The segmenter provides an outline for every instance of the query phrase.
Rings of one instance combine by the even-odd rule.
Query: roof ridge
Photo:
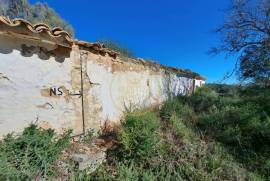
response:
[[[107,48],[102,44],[98,43],[94,43],[73,39],[68,32],[64,31],[61,27],[58,27],[50,28],[47,24],[43,23],[38,23],[33,25],[33,24],[28,21],[24,19],[18,18],[12,20],[7,17],[3,16],[0,16],[0,23],[3,23],[8,26],[13,27],[17,27],[23,25],[27,27],[27,29],[33,33],[39,33],[46,32],[50,37],[55,38],[59,38],[61,37],[71,44],[74,44],[95,50],[101,54],[107,53],[110,56],[115,58],[115,57],[119,55],[120,54],[116,52]]]
[[[31,32],[36,33],[40,33],[46,31],[50,36],[55,38],[58,37],[64,37],[67,41],[72,42],[73,42],[73,40],[70,34],[61,28],[59,27],[50,28],[47,24],[41,23],[34,24],[34,25],[28,21],[24,19],[18,18],[11,20],[7,17],[3,16],[0,16],[0,22],[1,22],[7,25],[12,27],[16,27],[21,25],[24,24]]]

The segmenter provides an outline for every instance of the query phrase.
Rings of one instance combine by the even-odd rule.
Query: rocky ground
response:
[[[74,176],[77,171],[81,171],[85,170],[89,173],[91,173],[95,171],[106,159],[106,153],[107,149],[111,148],[113,144],[113,142],[112,138],[108,137],[104,137],[100,138],[95,138],[87,141],[83,141],[79,138],[74,138],[72,142],[69,147],[62,152],[62,156],[61,157],[55,164],[55,168],[57,175],[54,180],[69,180],[74,177]]]

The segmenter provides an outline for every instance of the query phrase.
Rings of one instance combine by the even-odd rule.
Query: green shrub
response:
[[[90,129],[86,130],[85,134],[82,138],[81,142],[86,143],[91,143],[95,137],[95,133],[93,129]]]
[[[90,180],[166,180],[196,180],[200,181],[217,180],[248,180],[251,178],[261,178],[255,174],[247,171],[230,156],[222,146],[214,142],[210,142],[206,143],[194,130],[184,123],[183,118],[179,118],[176,114],[186,113],[185,109],[174,112],[170,119],[165,121],[160,121],[155,112],[145,112],[133,113],[128,115],[122,129],[118,136],[118,141],[121,143],[116,145],[113,152],[109,152],[108,157],[108,162],[90,176],[80,177],[83,178],[92,178]],[[181,106],[177,108],[183,108]]]
[[[186,98],[181,96],[170,100],[166,101],[162,107],[159,112],[161,118],[166,121],[170,120],[173,115],[183,118],[182,120],[186,123],[191,122],[193,122],[195,118],[194,119],[195,114],[192,107],[187,104],[185,104]]]
[[[114,147],[113,151],[108,153],[108,162],[99,170],[92,175],[95,180],[138,180],[196,180],[200,181],[217,180],[267,180],[270,175],[270,161],[269,142],[270,134],[269,103],[264,103],[264,101],[269,99],[269,91],[263,91],[259,94],[255,95],[249,95],[238,92],[221,96],[209,87],[205,87],[197,90],[197,92],[188,97],[176,97],[165,102],[159,112],[160,118],[153,112],[141,112],[128,115],[122,129],[118,135],[119,144]]]
[[[177,136],[181,138],[190,140],[194,138],[195,136],[191,130],[187,128],[187,127],[182,120],[183,119],[178,118],[177,116],[173,115],[170,119],[170,123],[173,129],[171,130],[174,131]]]
[[[47,178],[55,174],[53,168],[53,163],[57,160],[61,153],[61,152],[69,143],[71,131],[59,138],[56,137],[54,131],[50,129],[48,130],[44,130],[38,129],[36,125],[31,125],[30,127],[26,128],[21,135],[15,136],[10,134],[6,136],[0,145],[0,180],[26,180],[43,177]]]
[[[160,112],[162,119],[170,122],[178,136],[182,138],[190,138],[187,140],[192,140],[185,128],[190,128],[204,138],[209,139],[214,139],[220,142],[235,158],[239,162],[244,164],[246,168],[254,172],[257,172],[264,177],[270,177],[269,162],[268,157],[270,156],[269,152],[270,148],[270,128],[269,124],[270,116],[270,93],[269,89],[263,89],[250,87],[238,88],[233,90],[234,94],[230,95],[229,86],[227,91],[216,89],[213,90],[209,85],[198,89],[194,94],[188,97],[178,97],[170,100],[165,103]],[[216,93],[217,90],[221,92],[226,92],[227,95]]]
[[[220,96],[225,97],[237,97],[239,96],[239,92],[241,89],[242,88],[238,85],[221,84],[206,84],[207,87],[212,90],[218,93]]]
[[[188,104],[197,109],[196,112],[198,116],[197,123],[195,126],[199,127],[199,130],[204,133],[209,138],[213,138],[222,143],[235,157],[238,161],[246,165],[247,168],[253,171],[257,171],[265,177],[270,177],[270,171],[267,163],[268,163],[266,158],[270,156],[269,150],[270,140],[270,91],[266,89],[261,89],[257,87],[245,87],[240,90],[239,97],[219,96],[211,100],[208,96],[197,96],[202,93],[193,94],[189,99]],[[208,109],[212,107],[216,109]]]
[[[219,105],[219,103],[218,94],[214,91],[210,89],[207,87],[200,87],[202,88],[198,88],[194,94],[190,97],[188,98],[186,102],[192,107],[193,107],[194,111],[199,113],[201,112],[205,112],[210,113],[217,110]]]
[[[157,114],[153,112],[135,112],[137,113],[132,113],[126,116],[126,118],[125,122],[124,122],[118,138],[123,152],[123,156],[130,159],[135,159],[143,161],[145,159],[147,159],[152,156],[153,152],[154,152],[154,148],[158,142],[158,137],[159,119],[157,118]]]
[[[164,120],[170,120],[171,116],[175,114],[181,110],[184,105],[185,104],[181,104],[183,103],[175,99],[170,98],[172,99],[169,99],[169,100],[165,102],[160,111],[160,117]]]
[[[170,122],[170,127],[167,131],[170,133],[176,133],[176,137],[171,141],[166,140],[163,142],[161,155],[164,155],[163,162],[167,165],[173,165],[167,171],[172,179],[173,180],[245,180],[249,178],[249,173],[230,156],[222,146],[214,142],[210,142],[206,143],[205,141],[201,139],[199,134],[193,131],[195,130],[188,127],[181,119],[176,116],[172,116]],[[166,156],[170,154],[170,157]]]

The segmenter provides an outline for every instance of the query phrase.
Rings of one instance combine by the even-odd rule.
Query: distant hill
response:
[[[43,3],[39,2],[35,4],[31,5],[28,1],[29,0],[0,0],[0,15],[6,16],[10,18],[11,19],[17,18],[21,18],[25,19],[34,24],[37,23],[44,23],[50,26],[51,27],[60,27],[67,31],[68,32],[69,32],[73,37],[74,33],[73,27],[60,17],[53,9],[49,7],[47,3]]]

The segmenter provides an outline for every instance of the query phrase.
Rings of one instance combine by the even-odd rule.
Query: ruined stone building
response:
[[[0,16],[0,137],[11,132],[19,132],[31,123],[36,123],[44,128],[52,128],[60,132],[64,131],[68,129],[73,129],[73,134],[78,135],[89,129],[98,130],[107,123],[118,123],[126,110],[131,110],[160,104],[171,96],[192,94],[196,86],[200,86],[204,83],[204,79],[195,73],[178,69],[166,67],[158,64],[145,61],[141,59],[121,58],[118,53],[106,48],[102,44],[85,42],[72,39],[69,34],[58,28],[51,29],[44,24],[32,25],[26,21],[18,19],[16,20],[10,20]]]

